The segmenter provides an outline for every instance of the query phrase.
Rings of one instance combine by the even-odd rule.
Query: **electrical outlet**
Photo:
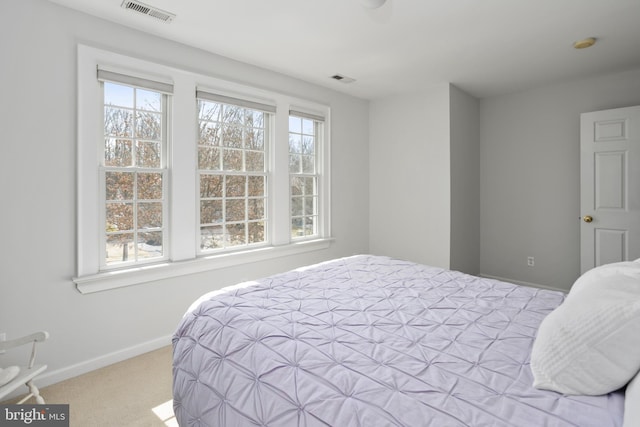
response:
[[[534,257],[530,256],[528,257],[527,258],[527,265],[531,267],[533,267],[535,265],[535,261]]]
[[[6,341],[7,339],[6,333],[0,333],[0,341]],[[5,352],[4,350],[0,350],[0,354],[6,353]]]

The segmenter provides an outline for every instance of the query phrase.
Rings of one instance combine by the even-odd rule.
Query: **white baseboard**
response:
[[[546,289],[565,293],[569,292],[567,290],[546,285],[544,285],[528,282],[522,281],[490,275],[485,274],[481,274],[478,276],[485,278],[497,280],[524,286],[531,287]]]
[[[51,371],[46,371],[35,379],[34,382],[39,389],[89,372],[155,350],[156,350],[171,344],[172,335],[169,335],[145,342],[91,359],[69,366]],[[26,387],[20,388],[6,397],[6,400],[13,399],[27,393]],[[39,360],[40,363],[47,363],[46,360]],[[46,395],[43,394],[44,398],[46,402]]]

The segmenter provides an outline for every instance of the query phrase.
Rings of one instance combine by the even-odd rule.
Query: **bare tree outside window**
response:
[[[165,116],[165,95],[151,90],[104,81],[104,160],[103,173],[105,197],[105,265],[112,265],[162,257],[164,253],[164,179],[163,161],[164,137],[163,132]]]
[[[317,121],[307,118],[290,115],[289,120],[289,161],[291,208],[291,239],[307,238],[318,234],[318,193],[317,152],[318,129],[320,125]]]
[[[200,211],[200,251],[208,251],[266,243],[266,187],[266,131],[268,123],[268,113],[240,106],[198,99],[198,121],[199,125],[198,152]]]

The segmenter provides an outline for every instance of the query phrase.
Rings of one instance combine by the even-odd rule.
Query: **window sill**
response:
[[[205,256],[191,260],[153,264],[132,268],[99,273],[93,275],[72,278],[78,291],[83,294],[93,293],[185,275],[225,268],[237,265],[304,253],[328,248],[333,239],[327,238],[293,243],[288,245],[267,247],[245,251]]]

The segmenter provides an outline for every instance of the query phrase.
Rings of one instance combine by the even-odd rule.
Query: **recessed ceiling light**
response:
[[[575,42],[572,46],[576,49],[582,49],[587,48],[592,46],[596,43],[596,39],[592,37],[584,39]]]

